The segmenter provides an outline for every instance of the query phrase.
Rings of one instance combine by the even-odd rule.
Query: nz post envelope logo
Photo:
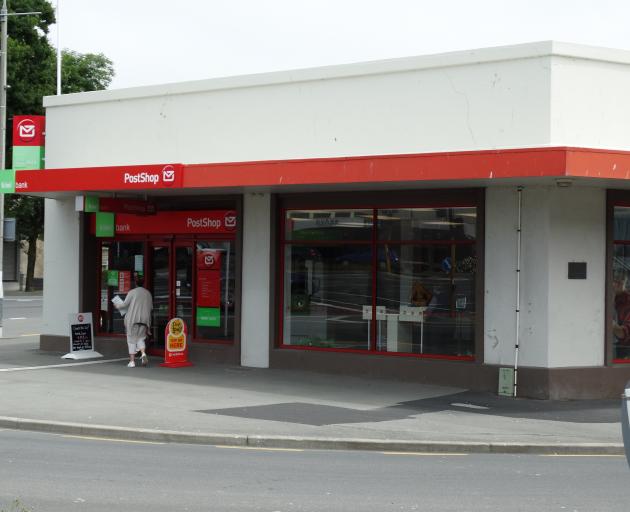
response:
[[[162,180],[165,185],[170,185],[174,184],[175,180],[176,173],[174,167],[169,165],[168,165],[163,168],[162,173]]]
[[[23,119],[18,125],[18,135],[21,140],[25,142],[30,142],[34,140],[36,136],[36,126],[31,119]]]
[[[231,231],[235,229],[237,224],[237,221],[236,212],[232,211],[229,211],[225,213],[224,218],[224,225],[227,230]]]

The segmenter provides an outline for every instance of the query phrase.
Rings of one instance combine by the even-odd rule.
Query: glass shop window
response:
[[[197,241],[196,246],[197,281],[195,318],[196,330],[196,338],[203,340],[218,340],[231,341],[234,337],[235,313],[235,276],[236,264],[233,241]]]
[[[409,208],[346,210],[289,210],[285,212],[282,344],[287,345],[322,348],[404,353],[430,357],[472,358],[474,354],[476,311],[475,297],[477,264],[476,249],[476,207]]]
[[[133,286],[134,274],[144,274],[145,269],[144,254],[144,242],[124,242],[102,242],[100,248],[101,263],[100,276],[100,302],[98,324],[98,332],[112,334],[124,334],[125,330],[122,317],[111,303],[111,299],[117,295],[124,300],[127,294]]]
[[[612,280],[610,288],[613,292],[608,295],[612,298],[609,309],[612,313],[613,362],[620,363],[630,363],[630,284],[629,280],[630,274],[630,207],[615,206],[614,211],[613,225]]]

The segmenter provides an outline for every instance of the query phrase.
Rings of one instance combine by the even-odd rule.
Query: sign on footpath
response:
[[[69,315],[70,347],[70,352],[61,357],[64,359],[86,359],[103,357],[101,353],[94,351],[93,321],[92,323],[92,313],[78,313]]]
[[[165,360],[160,366],[176,368],[177,367],[193,366],[188,360],[187,329],[185,321],[180,318],[172,318],[168,323],[165,329]]]

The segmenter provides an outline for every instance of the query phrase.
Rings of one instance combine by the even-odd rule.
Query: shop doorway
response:
[[[149,276],[148,285],[153,297],[152,337],[148,352],[163,355],[165,338],[164,332],[168,321],[174,317],[182,318],[187,326],[190,340],[224,342],[233,342],[234,318],[235,268],[233,240],[191,240],[175,239],[170,241],[149,242],[148,250],[149,266]]]
[[[188,339],[192,342],[230,344],[234,342],[235,324],[235,298],[236,270],[235,245],[237,226],[236,213],[232,210],[159,211],[153,215],[116,214],[114,238],[97,239],[97,296],[96,301],[97,335],[102,336],[125,337],[124,319],[112,304],[114,295],[124,300],[132,288],[134,275],[145,275],[145,285],[153,294],[152,334],[149,346],[155,355],[162,355],[164,347],[164,331],[168,321],[175,316],[185,320],[188,330]],[[94,221],[91,230],[96,234]]]
[[[153,330],[152,349],[164,351],[164,332],[169,319],[176,316],[182,318],[190,330],[192,323],[192,309],[193,277],[192,273],[193,259],[192,255],[193,251],[192,243],[179,242],[172,243],[151,243],[150,247],[151,269],[150,285],[153,296],[153,317],[152,322]]]

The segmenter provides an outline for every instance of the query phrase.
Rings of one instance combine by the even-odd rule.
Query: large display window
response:
[[[318,209],[283,209],[282,264],[282,346],[416,355],[420,357],[443,357],[457,359],[473,359],[476,320],[477,228],[477,206],[448,207],[421,206],[404,208]]]

